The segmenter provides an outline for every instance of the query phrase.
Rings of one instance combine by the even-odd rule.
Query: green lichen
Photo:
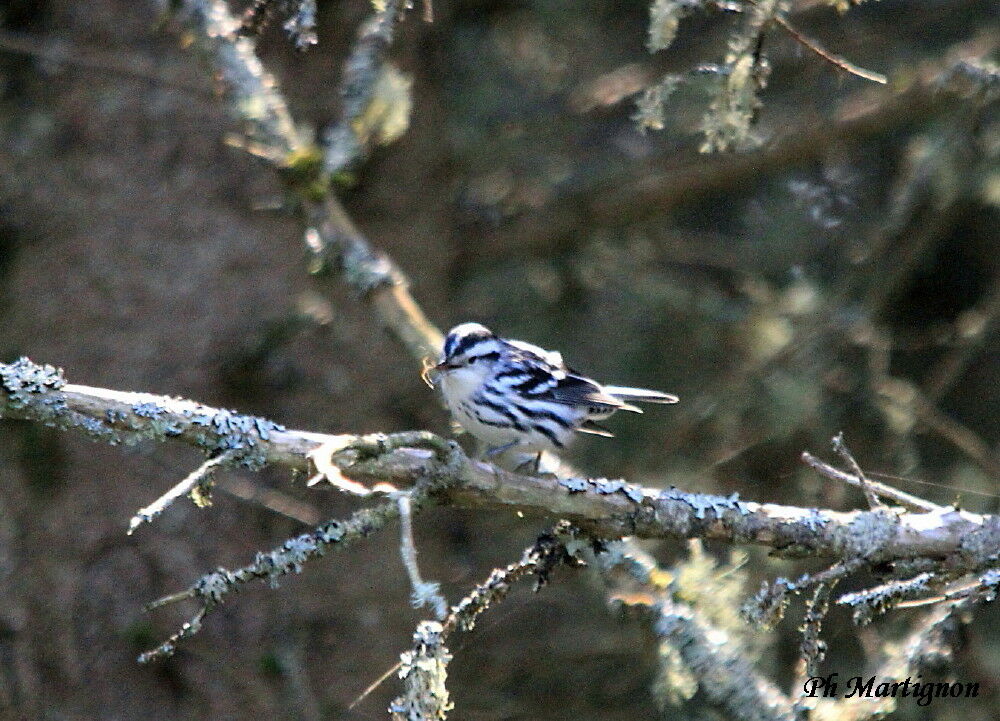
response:
[[[296,148],[288,154],[282,164],[285,178],[292,190],[305,199],[314,202],[319,202],[330,192],[331,177],[323,171],[323,154],[321,148],[313,142]]]

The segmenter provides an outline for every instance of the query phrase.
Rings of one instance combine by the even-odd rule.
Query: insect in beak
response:
[[[432,389],[436,387],[434,381],[431,377],[431,372],[441,372],[443,364],[434,364],[433,360],[429,357],[424,357],[422,361],[422,369],[420,375],[421,378],[428,387]]]

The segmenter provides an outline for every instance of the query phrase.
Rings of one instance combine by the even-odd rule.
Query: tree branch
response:
[[[373,143],[373,127],[363,121],[363,116],[368,110],[375,93],[380,75],[384,72],[386,55],[392,40],[394,25],[403,5],[399,0],[385,0],[373,16],[364,22],[358,32],[357,40],[345,63],[340,91],[342,102],[341,118],[326,132],[324,146],[324,171],[333,175],[348,167],[365,156]]]
[[[677,590],[678,569],[662,570],[650,555],[634,544],[622,541],[596,542],[575,538],[566,546],[573,549],[575,556],[601,573],[610,601],[644,609],[647,621],[660,644],[660,677],[653,685],[655,695],[671,706],[683,711],[678,701],[704,702],[693,694],[700,689],[706,701],[736,721],[791,721],[791,700],[744,658],[740,645],[728,629],[711,621],[700,607],[697,599],[680,600],[685,594]],[[696,687],[687,686],[688,680],[694,680]]]
[[[469,459],[456,445],[426,431],[370,436],[332,435],[287,429],[271,421],[176,398],[85,387],[66,383],[60,371],[22,359],[12,364],[0,364],[0,412],[4,417],[26,419],[64,430],[77,429],[96,440],[113,444],[132,443],[142,439],[181,441],[208,452],[231,451],[234,464],[257,470],[269,463],[308,473],[310,452],[326,442],[337,449],[330,460],[346,475],[356,480],[384,481],[403,488],[427,478],[447,478],[447,488],[436,495],[439,503],[467,507],[501,507],[533,514],[565,518],[597,537],[702,538],[767,546],[786,556],[812,556],[845,559],[864,557],[870,563],[922,558],[944,562],[951,572],[980,570],[993,563],[1000,552],[1000,519],[946,507],[921,513],[905,512],[900,509],[844,512],[743,501],[736,497],[643,487],[620,480],[526,476]]]
[[[842,57],[829,52],[816,41],[806,36],[791,24],[781,12],[774,16],[774,21],[786,31],[794,40],[832,65],[852,75],[883,85],[887,83],[887,78],[884,74],[865,69],[848,61]]]
[[[526,213],[505,223],[500,230],[501,241],[494,246],[509,254],[514,249],[524,255],[538,253],[538,249],[551,247],[573,230],[582,227],[623,228],[644,222],[657,215],[713,192],[727,192],[766,174],[789,168],[804,166],[822,156],[830,147],[844,142],[859,143],[873,137],[890,133],[918,118],[931,117],[943,110],[954,108],[960,89],[955,70],[970,65],[966,60],[956,62],[949,58],[935,65],[928,63],[916,68],[911,78],[874,97],[866,91],[844,102],[839,116],[826,123],[809,122],[782,134],[766,147],[754,153],[705,157],[675,163],[665,169],[663,158],[630,164],[628,178],[616,177],[591,185],[568,190],[538,212]],[[982,39],[953,47],[951,54],[966,58],[987,57],[996,52],[997,43],[994,35],[986,35]],[[483,247],[484,257],[492,257],[490,247]]]
[[[351,709],[393,672],[398,670],[404,685],[404,692],[391,703],[390,711],[394,720],[445,718],[445,713],[453,707],[446,686],[447,668],[451,655],[446,644],[455,631],[469,632],[473,630],[480,615],[506,597],[512,585],[528,575],[536,575],[535,591],[545,584],[555,566],[570,560],[562,544],[554,534],[546,533],[524,551],[520,560],[502,569],[497,568],[456,605],[452,606],[446,617],[440,621],[424,621],[415,629],[413,648],[401,654],[401,661],[369,688],[352,704]],[[560,524],[559,530],[568,524]]]
[[[383,526],[398,515],[398,505],[392,502],[386,502],[373,508],[360,509],[345,521],[331,520],[306,533],[288,540],[281,546],[267,553],[258,553],[253,562],[233,571],[221,568],[202,577],[187,589],[148,604],[146,609],[150,610],[190,598],[199,599],[202,604],[192,618],[182,626],[180,630],[156,647],[141,654],[137,661],[144,663],[174,654],[179,642],[197,633],[205,616],[224,600],[225,596],[245,583],[257,579],[265,579],[274,582],[281,576],[300,572],[303,562],[325,555],[329,550],[342,547],[366,537]]]
[[[866,479],[868,487],[881,497],[891,500],[896,503],[911,510],[919,512],[926,512],[940,510],[940,506],[913,495],[904,492],[887,485]],[[862,482],[858,476],[847,473],[821,461],[808,452],[802,452],[802,461],[824,476],[861,488]]]
[[[180,400],[67,385],[54,370],[25,364],[16,372],[4,375],[3,413],[67,428],[79,427],[96,439],[113,442],[177,438],[211,453],[232,452],[233,461],[254,469],[270,463],[309,472],[308,453],[326,442],[337,448],[330,461],[351,477],[413,485],[430,476],[442,481],[433,499],[440,503],[480,507],[505,507],[571,519],[597,536],[702,537],[766,545],[786,555],[813,555],[840,558],[853,568],[878,562],[916,559],[921,563],[961,570],[979,569],[995,562],[1000,532],[994,516],[978,516],[943,507],[910,514],[892,510],[846,513],[743,502],[737,498],[640,488],[621,481],[524,477],[469,460],[456,446],[424,431],[386,436],[336,436],[287,430],[267,421]],[[311,269],[338,268],[344,280],[374,307],[382,323],[392,330],[418,360],[439,350],[442,335],[427,320],[407,290],[405,277],[387,256],[373,249],[329,191],[328,183],[318,174],[324,151],[301,141],[272,78],[263,71],[250,44],[234,35],[227,5],[217,0],[179,0],[195,44],[205,51],[231,97],[230,111],[249,125],[248,137],[261,148],[251,148],[283,170],[302,198],[312,228],[305,238],[315,257]],[[911,93],[910,104],[931,104],[924,93]],[[684,630],[683,623],[674,620],[672,628]],[[837,131],[855,131],[846,124]]]
[[[155,519],[178,498],[190,494],[196,501],[197,505],[209,505],[207,491],[211,483],[212,477],[219,467],[228,463],[232,460],[233,455],[232,451],[228,451],[211,457],[181,481],[151,504],[139,510],[130,521],[128,533],[130,535],[141,525]]]
[[[655,624],[656,632],[679,651],[686,665],[701,679],[711,679],[714,683],[702,683],[702,690],[714,705],[726,711],[731,717],[740,721],[791,721],[793,717],[786,698],[775,686],[754,672],[753,665],[740,654],[719,643],[712,635],[714,629],[701,623],[695,611],[686,605],[674,602],[664,595],[658,605],[659,617]]]
[[[282,171],[291,188],[300,196],[311,230],[306,233],[307,247],[313,255],[312,271],[339,268],[345,281],[374,307],[380,320],[407,348],[417,360],[438,354],[443,339],[439,330],[430,323],[408,291],[406,277],[388,256],[372,248],[336,198],[329,191],[328,180],[321,172],[323,150],[308,142],[296,127],[275,78],[264,69],[255,53],[255,42],[239,33],[240,24],[223,0],[179,0],[176,16],[183,23],[194,48],[207,60],[222,88],[229,114],[243,123],[247,149],[270,162]],[[381,16],[383,22],[379,27],[391,31],[391,16]]]
[[[305,151],[308,145],[297,129],[288,108],[273,76],[265,71],[257,55],[254,40],[240,35],[240,21],[232,16],[224,0],[185,0],[177,3],[161,0],[159,4],[164,11],[175,10],[176,16],[190,32],[189,40],[210,64],[218,81],[228,100],[230,113],[243,123],[245,134],[263,156],[278,164],[287,162],[293,154]]]

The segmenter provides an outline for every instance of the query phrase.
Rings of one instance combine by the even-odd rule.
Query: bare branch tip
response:
[[[200,507],[210,505],[210,490],[213,475],[218,468],[232,461],[237,456],[234,450],[228,450],[213,456],[208,459],[181,481],[149,505],[139,510],[130,520],[127,535],[132,535],[140,525],[150,522],[163,513],[174,501],[185,495],[190,495],[195,504]]]
[[[149,612],[164,606],[194,597],[198,594],[193,586],[185,590],[165,596],[150,602],[144,605],[143,610]]]

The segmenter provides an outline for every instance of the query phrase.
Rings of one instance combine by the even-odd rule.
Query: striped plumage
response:
[[[677,403],[677,396],[651,390],[603,385],[568,368],[559,354],[524,342],[500,338],[483,326],[475,323],[464,323],[453,328],[446,337],[441,359],[435,369],[439,374],[437,381],[452,415],[461,426],[484,444],[489,453],[513,448],[523,452],[557,451],[569,445],[576,431],[608,436],[613,434],[595,424],[619,410],[642,412],[633,402]]]

